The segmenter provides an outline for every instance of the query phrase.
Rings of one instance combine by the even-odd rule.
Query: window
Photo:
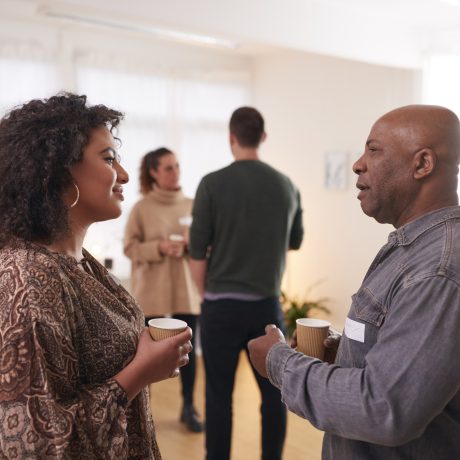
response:
[[[121,278],[128,278],[130,264],[122,252],[122,242],[125,224],[131,207],[139,197],[138,170],[142,156],[150,150],[163,146],[170,148],[177,154],[181,165],[181,182],[185,195],[193,197],[201,177],[211,171],[222,167],[233,161],[228,144],[228,121],[233,110],[242,105],[248,105],[250,96],[248,79],[237,77],[234,82],[230,78],[217,81],[200,80],[122,71],[114,71],[86,65],[80,67],[77,74],[78,92],[86,94],[92,104],[102,103],[125,113],[125,118],[120,127],[118,134],[122,141],[121,156],[123,165],[130,175],[130,182],[125,188],[124,212],[121,218],[91,226],[86,239],[86,248],[100,259],[114,258],[114,273]]]
[[[49,97],[57,91],[57,75],[56,68],[53,64],[40,60],[5,57],[0,56],[0,87],[2,90],[0,93],[0,116],[4,115],[6,111],[17,105],[32,99]]]

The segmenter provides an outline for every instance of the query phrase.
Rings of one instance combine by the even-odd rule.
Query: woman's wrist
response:
[[[125,368],[123,368],[120,372],[113,377],[118,383],[125,391],[129,402],[131,402],[140,392],[148,383],[143,381],[143,374],[138,367],[133,359]]]

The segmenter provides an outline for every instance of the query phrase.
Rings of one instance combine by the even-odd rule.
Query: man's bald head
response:
[[[458,165],[460,161],[460,123],[456,114],[445,107],[433,105],[408,105],[391,111],[381,117],[376,123],[387,123],[393,126],[394,132],[398,134],[408,147],[412,145],[412,149],[423,148],[430,148],[436,152],[439,161],[444,161]]]

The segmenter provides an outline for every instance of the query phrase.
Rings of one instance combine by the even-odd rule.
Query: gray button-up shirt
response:
[[[335,363],[331,365],[298,353],[282,343],[272,347],[267,357],[267,368],[270,381],[281,390],[283,399],[289,410],[308,420],[316,427],[326,432],[323,445],[323,459],[357,460],[426,459],[460,459],[460,206],[437,210],[407,224],[389,235],[388,243],[380,250],[368,271],[358,292],[354,295]]]

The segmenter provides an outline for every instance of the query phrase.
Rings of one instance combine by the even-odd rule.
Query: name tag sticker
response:
[[[347,317],[345,324],[344,333],[349,339],[358,341],[364,343],[365,331],[365,324],[355,321]]]

